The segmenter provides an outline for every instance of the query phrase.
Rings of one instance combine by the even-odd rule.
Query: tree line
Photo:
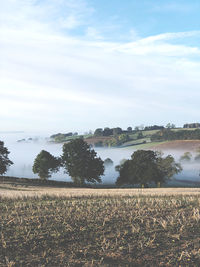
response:
[[[60,167],[63,167],[65,171],[72,179],[74,183],[82,186],[87,182],[92,183],[101,182],[101,176],[104,175],[105,167],[114,163],[109,159],[103,161],[91,147],[81,138],[79,138],[64,144],[62,150],[63,154],[59,157],[55,157],[47,151],[43,150],[36,156],[32,169],[34,173],[39,175],[40,179],[47,180],[53,173],[58,171]],[[157,184],[163,184],[175,174],[179,173],[182,169],[180,164],[175,162],[174,158],[170,155],[165,157],[160,153],[148,150],[139,150],[134,152],[129,160],[125,160],[119,165],[115,167],[119,174],[116,183],[117,186],[128,185],[140,185],[147,186],[152,183]],[[0,175],[4,174],[13,163],[8,157],[9,153],[8,149],[5,147],[3,142],[0,142]]]
[[[189,123],[185,124],[184,123],[183,128],[200,128],[200,123],[190,123],[188,124]]]
[[[200,139],[200,129],[196,129],[192,131],[185,130],[173,131],[169,129],[164,129],[162,130],[157,132],[151,136],[151,140],[152,142],[157,141],[175,140],[196,140]]]
[[[167,125],[166,126],[160,125],[155,125],[145,126],[142,124],[138,126],[135,126],[134,128],[130,126],[125,130],[120,127],[111,128],[107,127],[103,128],[97,128],[93,133],[91,130],[87,133],[83,134],[85,135],[104,136],[113,136],[122,134],[126,134],[135,133],[139,131],[159,130],[168,129],[175,129],[176,127],[176,125],[172,123],[167,123]],[[50,138],[55,140],[56,141],[60,141],[64,140],[68,137],[79,136],[78,132],[69,132],[67,133],[59,133],[51,135]],[[183,128],[200,128],[200,123],[187,123],[183,125]]]

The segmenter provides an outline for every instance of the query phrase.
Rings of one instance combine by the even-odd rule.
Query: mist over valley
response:
[[[49,142],[48,134],[26,133],[20,132],[16,133],[15,132],[11,133],[1,133],[0,138],[3,141],[10,152],[9,157],[14,163],[9,169],[6,174],[6,176],[9,176],[25,178],[38,178],[38,175],[33,173],[32,168],[34,160],[41,150],[45,150],[49,152],[53,155],[57,157],[62,154],[62,143],[55,143]],[[115,166],[119,164],[121,160],[130,158],[132,154],[138,147],[132,146],[128,147],[117,147],[113,148],[101,147],[103,148],[96,147],[94,148],[98,156],[100,156],[102,160],[109,158],[113,160],[113,165],[105,167],[105,171],[104,176],[101,177],[103,184],[108,184],[115,183],[119,173],[115,170]],[[181,162],[184,171],[174,176],[175,179],[180,180],[191,181],[196,182],[200,182],[200,178],[199,174],[200,170],[200,162],[194,161],[195,154],[195,150],[191,151],[192,157],[191,161]],[[184,150],[184,146],[181,150],[179,149],[167,149],[167,143],[162,151],[165,157],[170,154],[174,157],[176,161],[179,161],[181,156],[188,150]],[[60,167],[60,169],[57,173],[53,173],[49,180],[66,181],[72,181],[68,174],[64,173],[64,169]],[[160,149],[155,149],[156,150],[162,150]]]

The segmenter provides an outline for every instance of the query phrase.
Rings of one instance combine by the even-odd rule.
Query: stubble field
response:
[[[69,189],[43,188],[24,188],[10,189],[1,188],[0,193],[1,197],[0,202],[1,219],[0,266],[157,266],[200,266],[200,189],[194,189],[119,189],[87,189],[73,188]]]

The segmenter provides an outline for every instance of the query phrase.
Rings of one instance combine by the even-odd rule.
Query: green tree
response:
[[[76,184],[82,185],[86,182],[85,181],[94,183],[95,182],[101,182],[101,180],[100,176],[104,174],[104,163],[101,159],[100,157],[97,157],[97,153],[92,149],[90,147],[83,139],[75,139],[77,140],[72,140],[72,141],[63,145],[63,149],[62,162],[63,166],[65,169],[66,173],[68,173]]]
[[[103,136],[109,136],[113,135],[113,129],[108,128],[110,127],[105,127],[103,131]]]
[[[190,152],[186,152],[180,157],[180,161],[184,162],[188,162],[191,161],[192,157],[192,154]]]
[[[59,169],[61,161],[60,159],[55,157],[48,152],[44,150],[42,150],[37,156],[34,161],[34,164],[32,168],[33,172],[34,173],[39,175],[40,179],[46,180],[47,179],[51,176],[53,172],[57,172]]]
[[[153,182],[156,183],[163,183],[182,170],[180,164],[176,163],[173,157],[169,155],[168,157],[162,158],[161,154],[157,152],[152,151],[138,150],[132,154],[131,159],[124,162],[120,165],[115,168],[119,172],[119,176],[116,182],[117,185],[130,184],[132,185],[137,184],[148,186],[148,184]]]
[[[119,127],[115,128],[112,129],[112,134],[116,136],[117,135],[123,134],[121,133],[123,132],[122,129]]]
[[[8,150],[4,145],[4,142],[0,141],[0,175],[1,175],[7,172],[8,168],[14,163],[10,160],[9,160],[8,156],[10,152]]]
[[[103,129],[101,128],[97,128],[94,133],[95,136],[103,136]]]
[[[171,123],[173,124],[169,123],[165,126],[167,127],[165,128],[172,129],[176,128],[175,124]]]
[[[174,175],[177,174],[182,171],[182,169],[181,164],[177,163],[173,157],[174,156],[169,155],[163,158],[158,152],[157,163],[158,169],[160,170],[162,175],[160,176],[158,181],[154,181],[157,182],[164,183],[168,180]]]
[[[106,158],[104,161],[104,166],[107,167],[111,167],[113,165],[113,161],[109,158]]]

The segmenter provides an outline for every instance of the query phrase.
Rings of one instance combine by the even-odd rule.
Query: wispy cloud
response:
[[[94,9],[88,6],[84,0],[78,0],[74,1],[70,0],[60,0],[56,1],[52,0],[40,0],[42,1],[34,0],[8,0],[1,3],[0,15],[0,19],[1,27],[20,29],[27,29],[30,31],[36,30],[35,31],[49,30],[50,32],[55,31],[70,30],[78,27],[82,25],[88,25],[90,15],[94,13]]]
[[[1,75],[0,86],[0,99],[1,111],[0,116],[3,122],[1,130],[12,130],[14,125],[16,130],[26,129],[55,130],[62,131],[63,127],[74,130],[118,125],[124,127],[144,123],[163,123],[174,119],[174,112],[176,112],[177,121],[181,123],[198,119],[199,79],[200,63],[198,59],[200,52],[199,47],[186,45],[184,42],[177,44],[173,41],[196,37],[200,35],[199,31],[167,33],[141,38],[136,30],[131,30],[132,42],[112,41],[108,40],[90,21],[95,10],[84,1],[61,0],[57,1],[50,0],[42,1],[9,0],[4,2],[0,11],[1,23],[0,34],[1,38],[0,47],[0,71]],[[194,101],[190,101],[192,93],[195,97]]]
[[[200,37],[200,31],[190,31],[188,32],[167,33],[151,36],[136,40],[136,41],[124,44],[121,45],[116,48],[117,49],[126,53],[130,53],[138,55],[145,55],[150,54],[159,56],[168,56],[183,57],[192,55],[196,55],[200,56],[200,49],[197,47],[192,46],[188,46],[183,43],[184,44],[175,44],[168,42],[171,40],[177,40],[192,37]]]

